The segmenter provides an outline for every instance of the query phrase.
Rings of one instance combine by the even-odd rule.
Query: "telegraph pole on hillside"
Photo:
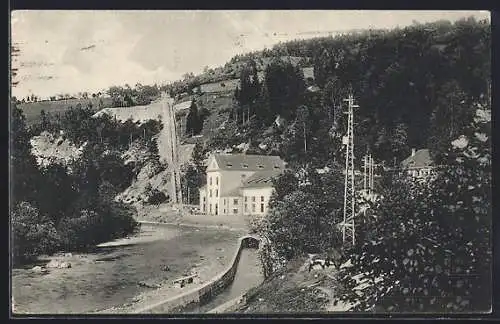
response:
[[[354,104],[354,100],[351,93],[348,98],[343,100],[348,102],[348,109],[347,113],[348,117],[347,128],[347,134],[344,136],[342,141],[346,148],[345,159],[345,172],[344,195],[344,201],[343,220],[340,224],[342,231],[343,242],[345,245],[350,237],[353,246],[355,242],[355,229],[354,225],[355,211],[355,194],[354,151],[354,133],[353,129],[354,125],[354,108],[358,108],[359,106]]]
[[[369,158],[369,195],[372,195],[374,190],[374,161],[372,156],[370,153]]]

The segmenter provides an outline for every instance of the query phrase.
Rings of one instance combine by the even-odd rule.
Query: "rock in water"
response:
[[[46,268],[59,268],[61,263],[59,262],[61,261],[55,260],[51,260],[46,266]]]
[[[62,269],[67,268],[71,268],[71,263],[67,262],[64,262],[60,263],[58,268]]]

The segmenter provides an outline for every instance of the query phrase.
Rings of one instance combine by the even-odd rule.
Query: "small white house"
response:
[[[213,154],[209,159],[206,173],[207,179],[206,185],[199,189],[200,199],[200,211],[208,215],[263,215],[267,212],[269,200],[273,191],[272,180],[275,177],[280,175],[285,169],[285,163],[279,156],[272,156],[237,154]]]
[[[432,174],[433,168],[433,162],[430,156],[430,153],[428,149],[421,149],[417,151],[413,148],[412,150],[411,156],[402,161],[401,166],[406,171],[408,175],[416,179],[422,179],[427,177]]]

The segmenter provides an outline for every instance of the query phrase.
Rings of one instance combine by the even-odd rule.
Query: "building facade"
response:
[[[433,162],[431,158],[430,153],[428,149],[422,149],[418,150],[412,149],[412,153],[409,157],[402,161],[401,165],[403,169],[407,174],[413,178],[418,179],[424,179],[431,175],[433,171]]]
[[[285,169],[285,164],[283,160],[277,156],[247,155],[245,154],[213,154],[208,160],[208,165],[206,171],[206,185],[199,189],[200,199],[200,211],[205,214],[210,215],[263,215],[267,212],[269,200],[273,191],[272,180],[275,177],[280,175]]]

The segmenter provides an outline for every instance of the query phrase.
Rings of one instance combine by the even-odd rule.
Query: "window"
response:
[[[256,200],[255,196],[252,196],[252,202],[255,202]]]
[[[212,212],[212,204],[210,204],[209,208],[210,206],[210,215]]]
[[[264,205],[265,204],[261,203],[261,213],[265,212],[264,211]]]
[[[216,202],[215,207],[215,215],[218,215],[218,205]]]
[[[245,212],[248,212],[248,204],[245,204]]]
[[[246,169],[247,167],[248,169],[248,164],[244,163],[243,165],[242,163],[242,167]]]
[[[247,202],[247,198],[249,197],[245,196],[244,199],[245,202]]]
[[[206,202],[206,197],[203,197],[203,202]]]
[[[262,165],[258,165],[258,169],[262,169],[265,167]]]
[[[230,168],[231,166],[232,168],[232,163],[227,163],[226,166]]]
[[[226,209],[223,209],[223,213],[226,214]]]
[[[256,207],[255,204],[252,204],[252,212],[255,212],[256,211]]]
[[[206,210],[206,205],[204,202],[203,207],[203,212],[207,211]]]
[[[233,211],[234,214],[237,214],[238,213],[238,209],[236,208],[234,208]]]
[[[215,197],[218,197],[218,189],[215,189]]]
[[[210,177],[209,180],[209,184],[212,185],[212,177]]]
[[[219,183],[219,179],[220,178],[216,177],[216,185],[220,184]]]
[[[236,205],[238,204],[238,199],[234,199],[233,204]]]
[[[223,205],[226,205],[226,199],[223,199]]]
[[[261,202],[264,202],[264,196],[261,196]]]
[[[212,189],[210,189],[209,194],[210,197],[212,197]]]

